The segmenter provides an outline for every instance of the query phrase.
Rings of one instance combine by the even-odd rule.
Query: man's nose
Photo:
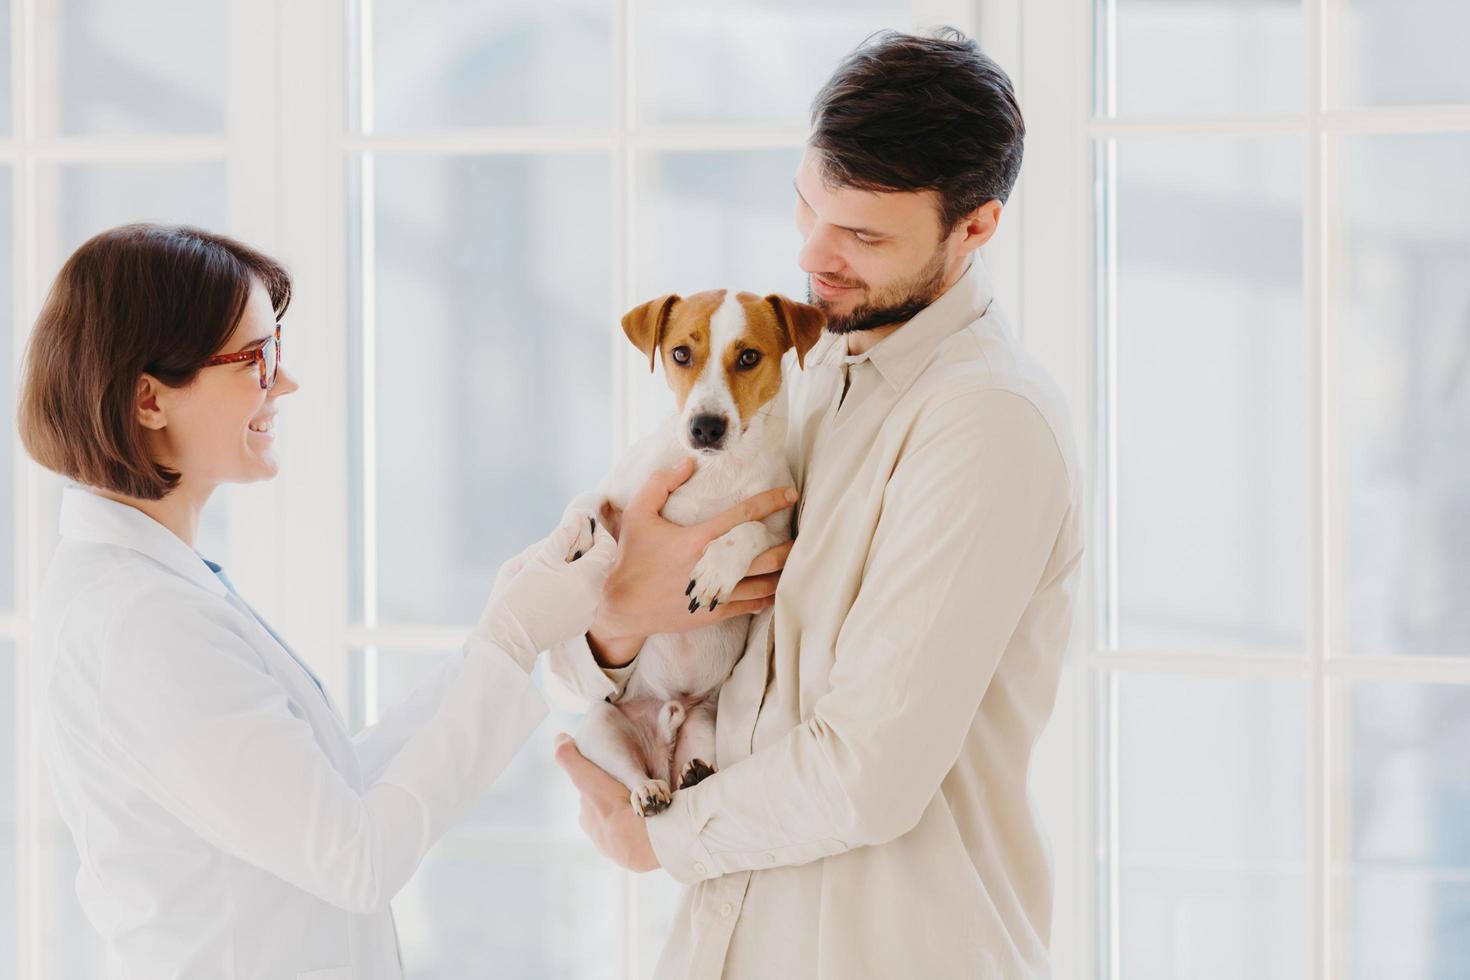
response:
[[[722,416],[703,414],[692,418],[689,424],[689,432],[692,442],[696,447],[707,448],[717,446],[722,439],[727,429],[727,420]]]
[[[798,265],[805,272],[812,274],[834,273],[842,264],[834,247],[834,240],[828,229],[818,223],[806,238],[798,254]]]

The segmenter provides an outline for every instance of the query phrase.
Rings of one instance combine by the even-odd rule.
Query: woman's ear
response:
[[[146,430],[161,430],[167,425],[166,404],[168,400],[166,395],[167,389],[159,380],[144,372],[138,383],[135,407],[137,420]]]

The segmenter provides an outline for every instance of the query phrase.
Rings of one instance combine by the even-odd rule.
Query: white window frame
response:
[[[1111,41],[1117,0],[1094,3],[1063,0],[985,0],[990,25],[1010,25],[1019,53],[1016,79],[1029,130],[1021,187],[1019,318],[1028,344],[1062,385],[1071,406],[1088,479],[1089,536],[1070,664],[1065,670],[1056,713],[1039,750],[1034,788],[1050,824],[1057,888],[1053,941],[1055,976],[1119,978],[1117,677],[1128,674],[1187,674],[1242,679],[1296,679],[1309,682],[1312,706],[1301,737],[1311,760],[1306,814],[1310,883],[1308,892],[1312,978],[1335,978],[1344,971],[1343,894],[1333,872],[1344,858],[1349,799],[1341,778],[1347,736],[1340,681],[1470,684],[1470,659],[1351,654],[1341,652],[1342,516],[1333,492],[1338,461],[1331,409],[1330,345],[1333,339],[1326,248],[1342,228],[1331,202],[1342,136],[1370,134],[1470,133],[1470,105],[1332,109],[1327,88],[1333,28],[1342,0],[1303,0],[1306,110],[1297,114],[1135,118],[1093,113],[1093,66]],[[1307,491],[1309,600],[1307,654],[1270,651],[1253,654],[1132,650],[1118,644],[1116,474],[1107,453],[1113,420],[1115,310],[1111,303],[1110,230],[1096,221],[1112,191],[1106,167],[1095,181],[1094,148],[1136,137],[1304,136],[1306,140],[1302,247],[1312,453]]]

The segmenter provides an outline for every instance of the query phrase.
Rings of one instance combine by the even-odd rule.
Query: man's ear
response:
[[[621,322],[625,333],[634,346],[649,357],[650,373],[654,370],[662,334],[674,306],[679,302],[681,297],[675,294],[667,294],[661,297],[644,303],[627,312],[622,318]]]
[[[161,430],[167,425],[167,415],[165,406],[167,386],[151,375],[144,373],[140,378],[136,389],[135,408],[135,415],[140,425],[149,430]],[[161,401],[160,395],[165,395]]]
[[[797,354],[799,366],[804,368],[804,356],[820,338],[826,319],[825,315],[818,307],[797,302],[778,294],[771,294],[764,298],[771,307]]]
[[[998,199],[990,199],[960,220],[955,227],[960,236],[960,246],[963,253],[968,253],[986,244],[995,235],[1004,206]]]

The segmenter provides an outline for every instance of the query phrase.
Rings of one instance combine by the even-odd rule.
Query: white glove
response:
[[[567,560],[573,542],[586,530],[581,523],[589,518],[569,515],[553,532],[501,566],[490,597],[471,636],[490,641],[530,671],[539,653],[555,644],[584,634],[592,624],[617,548],[615,539],[600,525],[595,526],[591,549],[575,560]]]

